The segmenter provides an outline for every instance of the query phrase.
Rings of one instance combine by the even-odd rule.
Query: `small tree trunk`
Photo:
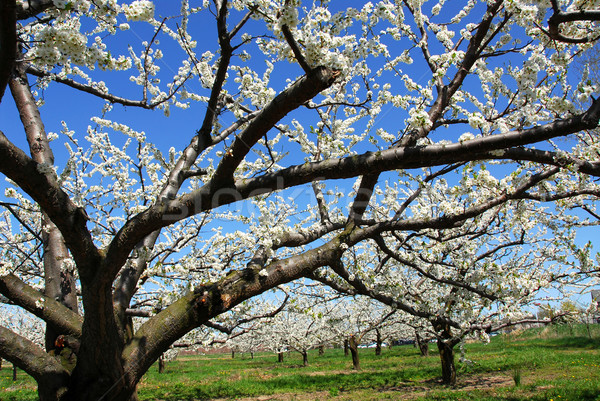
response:
[[[158,361],[158,373],[160,374],[164,373],[166,362],[165,364],[164,355],[163,353],[159,358]]]
[[[358,343],[355,336],[351,335],[350,337],[349,344],[350,351],[352,355],[353,369],[356,370],[360,370],[360,363],[358,349]]]
[[[16,367],[13,363],[13,370],[12,379],[13,381],[17,381],[17,365]]]
[[[279,363],[283,363],[284,361],[284,356],[283,352],[279,352],[278,355],[278,361]]]
[[[345,339],[344,342],[344,355],[347,356],[348,356],[349,352],[349,343],[348,339]]]
[[[301,352],[303,359],[303,366],[308,366],[308,354],[306,350],[304,350]]]
[[[320,345],[318,348],[318,352],[319,356],[325,355],[324,354],[324,349],[325,349],[324,345]]]
[[[376,343],[375,354],[376,356],[380,356],[381,355],[382,345],[382,341],[381,334],[379,329],[376,329]]]
[[[454,386],[456,383],[456,370],[454,360],[454,353],[453,349],[454,345],[450,342],[439,339],[437,341],[442,367],[442,380],[444,384]]]
[[[415,344],[419,349],[421,356],[426,357],[429,355],[429,343],[420,337],[417,333],[415,337],[416,339]]]
[[[234,359],[235,357],[235,350],[232,350],[231,353],[231,358]]]
[[[252,351],[250,352],[251,358],[252,359],[254,359],[254,352]]]
[[[0,370],[2,370],[2,358],[0,358]]]

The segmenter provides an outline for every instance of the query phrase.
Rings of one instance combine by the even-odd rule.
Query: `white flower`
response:
[[[465,142],[474,139],[475,137],[472,133],[468,132],[464,132],[459,138],[459,142]]]
[[[43,309],[45,303],[43,298],[39,298],[35,303],[36,308],[41,309]]]
[[[136,0],[130,4],[121,6],[126,17],[130,21],[147,21],[153,18],[154,14],[154,3],[150,1],[146,0]]]

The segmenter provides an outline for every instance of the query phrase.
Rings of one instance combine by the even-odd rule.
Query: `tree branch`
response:
[[[91,235],[86,226],[88,218],[85,211],[74,204],[67,195],[60,187],[56,180],[54,171],[48,171],[42,166],[35,162],[20,149],[10,142],[6,136],[0,130],[0,171],[13,181],[39,204],[42,210],[47,213],[50,218],[62,233],[78,267],[83,278],[87,272],[93,274],[97,265],[100,255],[92,240]]]
[[[451,285],[451,286],[465,289],[482,297],[494,301],[498,299],[498,297],[492,294],[490,294],[480,289],[459,281],[451,279],[447,279],[442,277],[437,277],[434,275],[429,273],[411,261],[401,257],[391,250],[385,243],[381,237],[376,237],[375,240],[382,251],[387,255],[398,262],[415,270],[425,277],[436,282]]]
[[[16,4],[16,15],[18,20],[24,20],[35,16],[41,13],[49,8],[54,6],[53,0],[18,0]]]
[[[301,51],[293,35],[288,26],[284,24],[281,27],[282,32],[286,41],[290,47],[295,57],[299,64],[306,74],[310,73],[312,69],[308,64]]]
[[[114,104],[120,104],[124,106],[137,107],[145,109],[151,109],[157,106],[157,104],[149,104],[144,100],[133,100],[110,94],[111,93],[106,93],[95,87],[90,85],[80,83],[70,78],[65,78],[61,77],[57,74],[45,72],[32,65],[28,65],[26,72],[40,78],[49,78],[56,82],[63,84],[77,90],[90,94]]]
[[[48,354],[40,347],[31,341],[0,325],[0,357],[9,361],[26,372],[34,378],[40,386],[46,386],[57,389],[66,386],[69,378],[69,373],[62,365],[59,359]]]
[[[198,287],[144,323],[139,329],[132,340],[124,349],[123,356],[126,362],[126,369],[134,376],[143,374],[149,367],[172,343],[192,329],[201,325],[225,311],[258,294],[304,276],[316,268],[328,265],[338,253],[340,241],[335,239],[328,243],[299,255],[273,262],[264,268],[266,275],[259,274],[257,269],[246,269],[233,272],[217,283]]]
[[[15,0],[5,0],[0,3],[0,104],[1,102],[7,85],[15,63],[15,59],[17,52],[16,19],[16,4]]]
[[[576,44],[579,43],[586,43],[596,41],[599,37],[591,38],[590,37],[578,38],[566,37],[560,33],[560,25],[567,22],[586,21],[600,21],[600,10],[582,10],[565,12],[561,10],[556,0],[551,0],[554,13],[548,20],[548,31],[538,26],[539,29],[552,39],[557,41]]]
[[[269,103],[248,125],[237,137],[218,166],[211,180],[200,191],[188,195],[190,202],[189,207],[196,209],[195,204],[199,203],[210,209],[219,205],[219,199],[233,201],[238,199],[232,188],[234,171],[253,145],[284,116],[331,85],[338,75],[332,70],[322,67],[314,70],[309,75],[302,78],[285,90]],[[203,136],[199,134],[194,139],[171,174],[161,200],[151,208],[129,220],[119,231],[107,249],[107,255],[104,264],[108,273],[106,277],[111,280],[117,274],[119,267],[123,265],[130,252],[143,237],[153,231],[173,223],[178,220],[164,214],[172,215],[174,210],[170,205],[176,203],[177,214],[183,216],[190,216],[195,213],[180,213],[181,204],[176,201],[171,201],[175,196],[180,184],[180,179],[176,176],[183,174],[179,167],[193,158],[187,156],[197,153],[198,148],[194,144],[199,142]],[[230,198],[233,193],[234,199]]]
[[[0,293],[7,297],[12,302],[22,307],[28,311],[51,325],[65,334],[70,334],[80,338],[83,319],[76,313],[64,305],[52,298],[46,296],[24,282],[14,274],[9,274],[4,276],[0,276]]]

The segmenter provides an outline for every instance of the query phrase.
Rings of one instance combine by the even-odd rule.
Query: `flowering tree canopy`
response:
[[[597,1],[559,0],[383,1],[342,5],[330,1],[268,0],[220,0],[160,5],[148,0],[11,0],[0,4],[0,91],[3,113],[13,100],[27,140],[7,121],[0,136],[0,170],[4,176],[1,218],[0,294],[47,323],[45,348],[0,325],[0,354],[36,378],[41,400],[130,400],[143,373],[178,339],[258,295],[328,268],[353,282],[346,263],[360,257],[370,262],[361,267],[378,273],[367,278],[384,278],[373,258],[385,254],[393,272],[401,263],[426,278],[455,287],[454,294],[469,290],[511,295],[485,285],[516,279],[484,261],[458,279],[422,266],[449,259],[460,272],[459,253],[476,259],[487,245],[454,246],[448,230],[498,224],[499,244],[526,230],[543,204],[560,217],[556,227],[586,224],[585,214],[569,213],[578,207],[596,216],[599,141],[595,131],[600,117],[600,102],[591,97],[598,89],[585,72],[573,83],[570,66],[600,35]],[[55,354],[56,338],[62,335],[77,341],[74,363],[63,364]],[[574,245],[580,274],[593,270],[591,255]],[[432,247],[419,261],[411,251],[427,248]],[[131,322],[134,315],[147,317],[139,327]],[[73,111],[64,106],[67,97],[76,99]],[[431,295],[437,286],[426,284]]]

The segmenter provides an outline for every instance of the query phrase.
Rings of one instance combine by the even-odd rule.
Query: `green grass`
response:
[[[373,349],[360,349],[362,371],[353,371],[350,357],[344,357],[342,349],[328,349],[321,357],[316,350],[309,354],[309,366],[303,368],[300,354],[288,353],[283,363],[278,363],[275,354],[257,353],[253,360],[247,355],[238,355],[232,360],[230,354],[186,356],[167,364],[166,372],[158,374],[156,365],[146,374],[139,386],[139,399],[144,400],[161,400],[165,401],[255,398],[268,395],[278,400],[387,400],[407,399],[420,401],[433,400],[554,400],[591,400],[600,401],[600,326],[594,326],[590,334],[585,326],[554,326],[550,328],[534,329],[493,337],[490,344],[472,343],[466,344],[466,357],[473,363],[459,363],[457,354],[458,385],[453,389],[439,384],[440,364],[435,345],[431,344],[429,357],[421,357],[413,346],[402,346],[384,350],[381,356],[375,356]],[[0,400],[35,400],[35,382],[21,371],[17,382],[12,382],[10,366],[0,371]],[[516,371],[519,376],[519,385],[515,384]]]

